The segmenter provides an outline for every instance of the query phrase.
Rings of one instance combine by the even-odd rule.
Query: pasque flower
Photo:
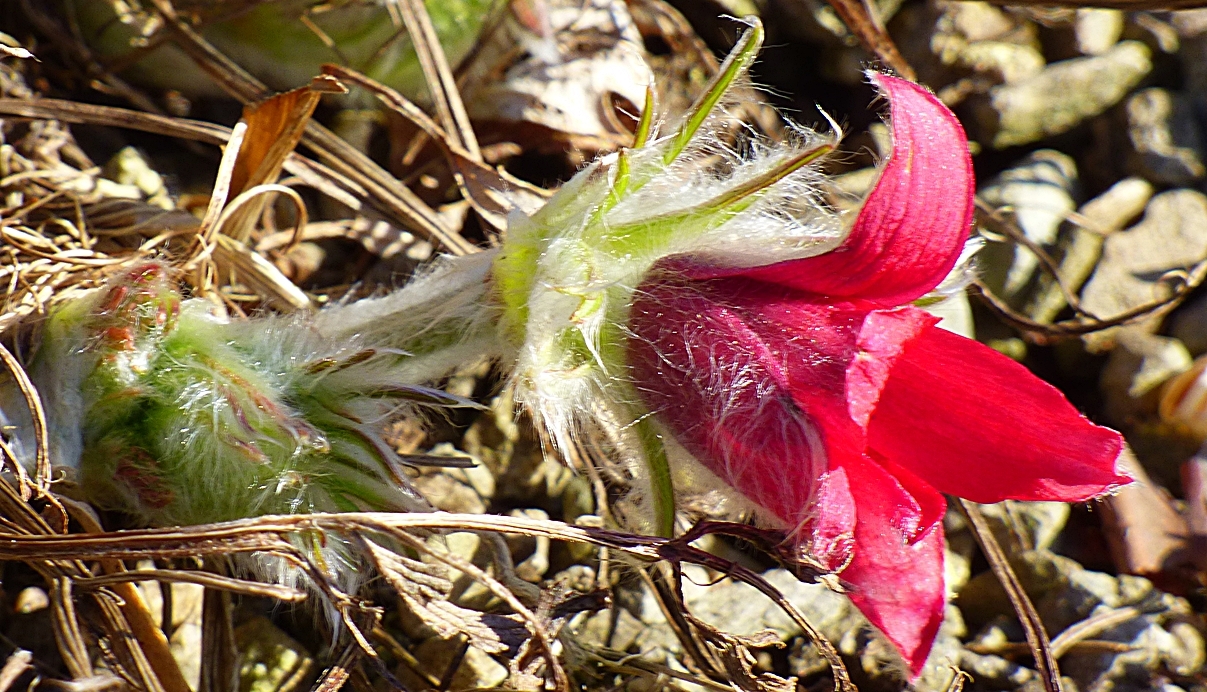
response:
[[[535,216],[514,224],[492,271],[505,327],[514,334],[516,398],[529,405],[563,445],[584,425],[610,419],[630,431],[646,462],[655,515],[677,459],[690,475],[718,481],[766,522],[782,528],[819,563],[838,574],[853,601],[892,642],[917,675],[938,631],[944,606],[942,517],[947,493],[986,503],[1008,499],[1084,501],[1131,480],[1116,468],[1122,438],[1085,420],[1057,391],[1018,364],[974,341],[936,328],[937,319],[910,304],[931,291],[954,270],[972,225],[974,178],[965,135],[955,116],[926,89],[890,75],[870,75],[891,105],[892,147],[875,186],[848,228],[816,195],[818,179],[807,165],[833,145],[807,133],[803,142],[736,156],[694,129],[704,118],[693,114],[675,134],[584,171]],[[728,74],[738,73],[757,45],[757,24],[726,65]]]
[[[629,319],[628,357],[632,378],[643,402],[682,446],[710,472],[749,501],[766,520],[789,530],[817,561],[839,573],[853,601],[900,651],[915,674],[921,669],[941,621],[944,603],[942,519],[945,493],[987,503],[1009,499],[1077,502],[1090,499],[1130,480],[1115,467],[1121,448],[1120,434],[1087,422],[1055,389],[991,348],[936,327],[937,318],[909,304],[933,289],[955,266],[971,224],[974,180],[964,134],[957,120],[933,95],[912,83],[882,74],[872,78],[892,105],[892,150],[845,240],[834,250],[818,256],[747,268],[718,267],[710,258],[683,254],[660,259],[639,285]]]
[[[934,640],[944,606],[942,517],[947,493],[986,503],[1007,499],[1085,501],[1131,480],[1116,468],[1120,435],[1087,422],[1056,390],[992,349],[937,328],[935,318],[910,304],[930,292],[954,269],[971,226],[973,176],[965,136],[955,116],[926,89],[892,76],[870,75],[891,105],[892,149],[869,196],[850,222],[825,202],[823,177],[812,165],[834,148],[836,138],[800,129],[786,144],[720,137],[728,122],[717,106],[757,53],[762,33],[756,19],[707,91],[673,133],[657,137],[648,100],[633,147],[588,165],[532,216],[514,213],[501,246],[472,256],[445,259],[391,295],[341,305],[310,317],[231,321],[216,316],[200,301],[182,301],[161,264],[133,270],[99,293],[59,308],[49,319],[33,371],[60,436],[56,458],[86,478],[90,500],[132,512],[148,523],[206,522],[272,512],[318,512],[357,508],[424,509],[424,500],[406,489],[397,458],[372,429],[401,403],[468,404],[425,387],[460,364],[490,356],[500,363],[514,393],[557,447],[568,450],[584,432],[598,432],[619,461],[630,461],[648,529],[669,536],[674,524],[673,478],[708,482],[727,491],[838,576],[854,601],[918,674]]]

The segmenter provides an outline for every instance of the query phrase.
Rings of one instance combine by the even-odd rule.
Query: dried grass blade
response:
[[[1036,321],[1014,310],[1010,305],[1000,298],[980,279],[973,279],[970,288],[994,314],[1007,324],[1021,331],[1030,341],[1041,344],[1048,344],[1061,339],[1072,338],[1145,319],[1158,318],[1167,314],[1188,298],[1207,278],[1207,258],[1199,262],[1188,272],[1178,272],[1171,278],[1176,279],[1177,285],[1168,297],[1156,299],[1109,317],[1098,319],[1074,318],[1049,324]]]
[[[0,438],[0,453],[2,453],[4,458],[4,465],[9,467],[10,471],[17,477],[19,492],[19,496],[22,501],[27,502],[31,499],[32,495],[30,479],[23,465],[17,457],[14,451],[7,442]]]
[[[349,68],[324,64],[324,72],[370,91],[385,105],[415,125],[441,148],[464,196],[485,220],[501,232],[506,228],[507,215],[518,206],[525,212],[532,212],[542,206],[551,193],[483,163],[480,156],[475,157],[421,109],[399,92]]]
[[[1047,633],[1034,607],[1010,565],[1004,552],[994,536],[979,508],[976,504],[958,497],[957,503],[968,522],[981,549],[1015,609],[1034,657],[1041,681],[1046,692],[1063,692],[1059,671]]]
[[[121,601],[120,610],[138,646],[131,644],[129,648],[134,656],[140,660],[138,665],[140,669],[145,666],[153,675],[143,677],[153,677],[165,692],[192,692],[171,652],[167,638],[152,617],[145,601],[132,583],[114,583],[110,588]]]
[[[469,158],[481,164],[482,158],[480,149],[454,77],[427,10],[422,0],[398,0],[398,6],[416,52],[440,120],[453,141],[468,153]]]
[[[1138,608],[1129,606],[1110,610],[1085,619],[1067,628],[1051,641],[1052,653],[1054,658],[1059,659],[1067,653],[1075,646],[1113,627],[1121,624],[1140,616],[1141,612]]]
[[[167,692],[155,672],[142,648],[137,645],[138,636],[122,614],[123,605],[115,593],[102,590],[92,594],[92,599],[101,614],[101,618],[110,646],[103,650],[110,665],[138,688],[152,692]]]
[[[442,638],[449,639],[462,634],[466,636],[468,642],[488,653],[498,653],[508,649],[499,636],[483,621],[481,613],[456,606],[448,601],[453,585],[443,569],[398,555],[370,540],[362,542],[376,568],[411,612],[437,633]]]
[[[239,153],[248,130],[248,123],[239,121],[234,127],[224,149],[207,209],[199,227],[198,232],[204,242],[209,243],[218,230],[218,222],[226,206],[232,186],[232,182],[235,169],[238,164]]]
[[[357,656],[357,647],[348,645],[344,650],[338,660],[331,667],[326,670],[320,680],[312,690],[312,692],[338,692],[344,685],[350,676],[350,668]]]
[[[73,679],[81,679],[91,677],[93,673],[90,656],[77,618],[72,591],[71,579],[63,575],[50,581],[50,594],[52,622],[56,642],[63,662]]]
[[[30,651],[18,648],[10,654],[0,672],[0,692],[7,692],[21,675],[33,667],[32,662],[32,655]]]
[[[346,93],[346,88],[335,79],[325,76],[315,77],[310,85],[274,96],[260,103],[245,107],[243,121],[247,123],[247,132],[242,141],[231,179],[231,195],[241,195],[261,186],[274,184],[279,176],[285,161],[303,136],[304,130],[324,93]],[[229,208],[224,211],[224,223],[217,224],[219,232],[246,243],[273,195],[257,195],[236,211]],[[305,206],[299,198],[294,202],[302,219],[305,215]]]
[[[692,629],[685,616],[686,610],[681,593],[681,587],[677,580],[682,577],[678,570],[672,570],[666,565],[659,564],[638,572],[654,597],[665,619],[688,655],[690,663],[694,663],[695,672],[710,679],[723,679],[714,660],[706,654],[694,637]],[[673,579],[668,573],[673,572]]]
[[[238,658],[234,635],[231,610],[233,606],[228,592],[206,589],[203,596],[201,678],[198,692],[225,692],[239,688],[239,683],[237,662]]]
[[[264,299],[273,306],[286,311],[308,310],[314,307],[313,301],[275,266],[239,240],[223,234],[216,237],[212,249],[212,256],[215,264],[221,273],[228,273],[251,287]]]
[[[73,124],[97,124],[132,129],[219,145],[223,144],[230,138],[230,130],[222,126],[200,121],[141,112],[122,108],[81,103],[57,99],[41,98],[34,100],[15,98],[0,98],[0,114],[35,119],[57,120]]]
[[[475,565],[449,552],[434,550],[424,542],[404,531],[387,531],[390,536],[407,546],[467,575],[484,586],[494,595],[507,604],[523,621],[528,630],[537,655],[545,660],[548,674],[557,690],[569,690],[569,679],[552,647],[552,643],[549,636],[537,615],[520,601],[513,592],[497,580]]]
[[[130,632],[131,637],[125,644],[123,649],[135,668],[144,677],[152,677],[165,692],[192,692],[170,648],[168,639],[153,618],[143,597],[133,584],[119,578],[130,574],[118,560],[101,560],[101,566],[108,574],[104,576],[77,576],[73,581],[73,587],[98,580],[112,584],[109,589],[120,601],[112,615],[112,628]],[[87,533],[100,533],[103,529],[92,509],[83,503],[64,499],[64,506]],[[97,593],[93,598],[113,606],[111,600]]]
[[[166,570],[154,569],[148,570],[129,571],[79,579],[75,580],[76,587],[82,589],[94,589],[113,584],[132,582],[154,581],[196,584],[210,588],[258,597],[265,597],[287,602],[300,602],[308,599],[308,594],[304,591],[277,585],[239,579],[197,570]]]
[[[49,438],[46,415],[36,388],[21,365],[8,349],[0,343],[0,358],[15,381],[25,400],[32,419],[36,443],[35,460],[35,482],[41,494],[48,497],[52,473],[49,455]]]
[[[237,194],[260,184],[275,182],[286,158],[296,147],[323,94],[340,94],[348,92],[337,80],[325,76],[315,77],[309,85],[276,95],[258,103],[245,106],[243,117],[248,126],[248,132],[240,147],[238,161],[232,177],[232,190]]]
[[[364,154],[319,124],[312,121],[307,124],[303,140],[329,167],[363,187],[381,209],[426,239],[441,244],[453,254],[462,255],[478,251],[473,245],[447,227],[440,217],[413,192]],[[268,93],[267,87],[230,60],[178,17],[168,0],[153,0],[154,5],[179,46],[203,69],[213,76],[224,90],[245,104],[263,99]]]

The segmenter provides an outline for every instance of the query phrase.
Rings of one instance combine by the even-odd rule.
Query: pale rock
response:
[[[960,654],[959,663],[960,668],[973,676],[975,681],[992,689],[1016,689],[1034,679],[1036,675],[1034,670],[999,656],[977,654],[964,649]]]
[[[1000,39],[1014,29],[1016,22],[1001,8],[984,2],[966,2],[948,3],[951,7],[953,28],[971,42]]]
[[[743,636],[750,636],[768,628],[784,639],[802,634],[800,628],[775,604],[752,587],[741,582],[729,581],[713,584],[701,569],[691,580],[685,579],[683,585],[685,601],[692,613],[701,619],[732,634]],[[832,591],[824,585],[803,583],[785,570],[775,568],[762,575],[807,617],[812,624],[833,641],[840,639],[844,630],[855,621],[867,622],[846,597]],[[643,614],[658,612],[657,606],[643,608]]]
[[[1203,160],[1203,143],[1194,104],[1185,97],[1155,87],[1140,91],[1129,98],[1126,107],[1132,166],[1144,177],[1156,183],[1178,186],[1185,186],[1203,178],[1207,173]]]
[[[1118,9],[1098,8],[1078,8],[1074,24],[1074,30],[1079,52],[1085,55],[1099,55],[1106,52],[1117,43],[1123,31],[1125,20],[1124,13]]]
[[[1142,212],[1153,194],[1153,186],[1142,178],[1130,177],[1113,184],[1109,189],[1080,207],[1068,227],[1068,234],[1062,239],[1059,249],[1059,279],[1066,290],[1075,296],[1090,275],[1099,259],[1106,236],[1123,228]],[[1035,295],[1025,311],[1028,316],[1041,323],[1050,323],[1067,304],[1067,298],[1054,277],[1046,273],[1041,275]]]
[[[1155,300],[1168,297],[1171,289],[1160,280],[1169,272],[1188,270],[1207,256],[1207,235],[1202,230],[1207,227],[1207,196],[1193,190],[1174,190],[1156,196],[1149,202],[1143,219],[1133,227],[1110,235],[1104,243],[1102,257],[1081,296],[1082,307],[1100,318],[1107,319]],[[1121,328],[1115,327],[1086,335],[1083,340],[1091,351],[1100,352],[1112,348]],[[1128,330],[1155,332],[1159,319],[1150,318],[1127,326]]]
[[[17,595],[13,603],[13,611],[22,614],[28,614],[40,611],[48,607],[50,603],[47,593],[42,589],[36,586],[30,586],[21,590]]]
[[[1038,74],[1022,81],[993,87],[987,99],[973,100],[979,139],[989,139],[993,147],[1000,148],[1023,145],[1070,130],[1086,119],[1098,115],[1121,100],[1152,68],[1150,49],[1139,41],[1122,41],[1101,55],[1075,58],[1051,64]]]
[[[1072,158],[1058,151],[1046,149],[1033,152],[982,188],[979,194],[986,203],[999,208],[1006,207],[1011,211],[1018,226],[1032,242],[1042,247],[1051,245],[1057,238],[1058,229],[1076,206],[1073,195],[1077,180],[1076,165]],[[979,254],[978,265],[985,274],[985,281],[1009,302],[1015,300],[1030,283],[1040,261],[1031,251],[1012,242],[992,242]]]
[[[1083,205],[1078,211],[1084,225],[1102,235],[1121,229],[1142,212],[1153,194],[1153,186],[1141,178],[1130,177],[1119,181],[1104,192]]]
[[[1009,551],[1011,547],[1016,550],[1047,549],[1051,547],[1066,525],[1070,512],[1069,504],[1058,502],[1029,502],[1008,500],[1000,503],[980,505],[981,512],[989,524],[998,540]]]
[[[471,646],[465,650],[462,658],[458,661],[456,657],[460,651],[461,643],[458,638],[445,639],[430,638],[414,649],[415,658],[420,661],[427,673],[438,676],[443,676],[452,664],[458,664],[450,688],[454,690],[495,689],[509,677],[508,668],[477,647]],[[430,689],[429,685],[406,666],[399,666],[395,672],[407,688],[415,690]]]
[[[968,45],[960,52],[955,63],[977,73],[994,75],[1000,81],[1007,84],[1019,83],[1039,75],[1045,67],[1045,61],[1041,52],[1033,46],[999,41],[979,41]]]
[[[1156,410],[1159,387],[1170,378],[1189,369],[1192,364],[1191,355],[1179,339],[1150,334],[1142,331],[1124,330],[1118,334],[1116,345],[1100,376],[1099,389],[1103,393],[1105,413],[1108,419],[1118,425]]]

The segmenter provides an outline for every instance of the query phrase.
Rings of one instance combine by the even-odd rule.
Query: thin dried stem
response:
[[[917,81],[917,74],[903,56],[877,16],[870,11],[868,4],[860,0],[828,0],[831,6],[854,36],[859,40],[866,50],[876,56],[882,63],[902,77],[913,81]]]
[[[466,151],[472,160],[482,163],[482,155],[455,79],[426,8],[422,0],[398,0],[398,5],[418,58],[438,116],[446,131],[460,147]]]
[[[958,505],[967,520],[982,551],[1016,611],[1035,660],[1041,682],[1047,692],[1061,692],[1063,688],[1052,645],[1038,614],[1010,565],[1006,555],[998,543],[979,508],[976,504],[961,498],[956,498]]]

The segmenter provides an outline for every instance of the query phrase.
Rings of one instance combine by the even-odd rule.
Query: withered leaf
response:
[[[783,646],[778,636],[774,631],[766,630],[744,637],[723,632],[685,612],[687,619],[723,666],[733,688],[742,692],[795,692],[797,679],[792,677],[786,679],[771,673],[760,673],[755,670],[756,660],[749,648],[754,647]]]
[[[501,653],[514,647],[515,629],[519,628],[521,638],[527,638],[527,632],[522,623],[507,616],[491,616],[455,605],[448,600],[452,585],[443,567],[404,557],[371,541],[365,541],[367,549],[376,567],[407,607],[442,638],[451,638],[460,634],[467,637],[471,645],[488,653]]]

